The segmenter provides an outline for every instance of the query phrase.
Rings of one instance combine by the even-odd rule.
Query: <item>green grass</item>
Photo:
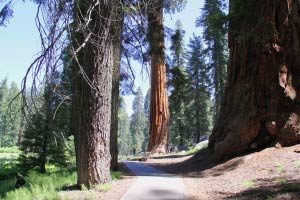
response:
[[[286,183],[286,179],[281,177],[277,178],[276,177],[276,182],[280,183],[281,184]]]
[[[247,181],[246,181],[242,184],[246,187],[252,187],[258,184],[257,183],[257,182],[253,180],[249,180]]]
[[[63,187],[70,186],[76,184],[77,175],[75,169],[63,169],[54,165],[46,165],[47,173],[45,174],[41,174],[35,171],[31,171],[25,179],[26,183],[23,187],[19,189],[15,189],[15,184],[16,180],[15,175],[18,171],[16,166],[18,161],[17,159],[20,153],[18,149],[14,148],[1,148],[0,159],[0,199],[7,200],[27,200],[38,199],[36,200],[65,199],[58,193]],[[122,178],[122,173],[118,171],[116,172],[111,172],[112,180],[117,180]],[[110,190],[112,186],[108,184],[98,185],[99,190],[104,191],[104,192]]]
[[[34,171],[31,171],[27,177],[25,177],[26,182],[25,186],[19,189],[15,190],[14,188],[16,179],[14,178],[0,182],[1,187],[0,188],[0,199],[1,197],[5,200],[26,200],[37,199],[41,200],[56,199],[63,199],[63,197],[59,195],[59,190],[66,186],[70,186],[75,184],[77,176],[75,170],[62,170],[62,169],[52,165],[47,165],[48,172],[45,174],[41,174]],[[96,187],[96,189],[106,192],[113,187],[109,184],[104,184]],[[117,180],[122,178],[122,173],[118,171],[116,172],[111,172],[112,180]],[[88,188],[83,185],[82,190],[88,190]]]
[[[105,192],[109,191],[112,187],[112,185],[108,184],[103,184],[99,185],[95,188],[101,191]]]
[[[121,179],[123,175],[122,172],[118,171],[112,171],[111,174],[112,180],[116,180]]]
[[[3,185],[6,189],[1,190],[0,195],[6,200],[20,200],[43,199],[63,199],[60,197],[58,192],[62,187],[74,185],[76,182],[76,172],[69,171],[65,170],[66,171],[61,171],[53,173],[40,174],[36,172],[30,172],[28,177],[25,178],[26,182],[25,186],[21,188],[16,190],[10,190],[14,188],[15,180],[16,179],[12,179],[1,183],[1,189]]]
[[[274,167],[276,167],[276,171],[280,174],[284,173],[286,171],[284,165],[280,163],[276,163],[278,164]]]

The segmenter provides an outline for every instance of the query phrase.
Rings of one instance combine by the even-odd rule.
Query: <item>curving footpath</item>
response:
[[[175,177],[171,175],[139,162],[131,161],[124,161],[123,163],[135,174],[139,177],[135,182],[121,199],[122,200],[185,200],[187,199],[184,185],[181,178]]]

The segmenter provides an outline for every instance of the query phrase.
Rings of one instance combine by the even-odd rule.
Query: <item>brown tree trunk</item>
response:
[[[118,135],[118,117],[119,99],[119,95],[120,73],[121,62],[122,48],[122,35],[123,27],[124,15],[120,9],[115,12],[116,16],[113,22],[113,36],[114,34],[113,43],[113,61],[112,84],[112,89],[111,122],[110,144],[111,160],[111,170],[116,171],[118,170],[118,141],[117,143]],[[115,8],[118,9],[119,7]]]
[[[111,26],[113,5],[117,1],[96,1],[98,4],[91,0],[85,1],[77,1],[75,7],[75,29],[77,31],[73,36],[73,47],[76,54],[73,70],[73,104],[72,109],[77,165],[77,170],[78,176],[77,183],[79,186],[84,185],[91,187],[100,184],[106,183],[111,181],[110,172],[110,163],[111,159],[110,152],[110,133],[111,111],[112,57],[112,43]]]
[[[163,16],[163,0],[154,0],[150,2],[148,10],[148,35],[150,43],[151,51],[150,49],[151,63],[151,92],[150,115],[150,131],[149,144],[148,149],[153,153],[166,153],[167,151],[168,134],[169,124],[169,109],[167,91],[167,80],[166,75],[165,54],[164,37]]]
[[[218,160],[231,155],[239,154],[252,148],[262,148],[278,141],[282,146],[294,144],[300,141],[300,137],[298,134],[300,130],[300,107],[299,103],[300,79],[300,2],[292,0],[280,1],[268,0],[256,2],[257,1],[246,1],[230,0],[230,12],[234,16],[230,22],[229,42],[230,54],[230,64],[228,70],[228,79],[225,92],[225,97],[222,104],[220,117],[209,140],[209,147],[213,149],[215,157]]]

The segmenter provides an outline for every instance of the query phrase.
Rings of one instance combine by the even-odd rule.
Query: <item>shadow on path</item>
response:
[[[144,164],[140,162],[128,161],[123,162],[135,175],[139,176],[137,180],[131,187],[123,197],[122,200],[164,200],[183,200],[187,199],[186,197],[185,188],[181,178],[175,177],[170,174],[164,172]]]

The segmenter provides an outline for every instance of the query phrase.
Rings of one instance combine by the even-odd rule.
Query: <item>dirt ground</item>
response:
[[[177,175],[183,178],[189,199],[194,200],[209,200],[230,199],[244,200],[249,199],[254,200],[272,200],[291,199],[300,200],[300,153],[296,151],[300,148],[300,145],[278,149],[274,148],[269,148],[261,151],[234,158],[218,164],[214,162],[211,158],[209,150],[205,149],[200,152],[195,156],[169,156],[150,159],[145,163],[160,169]]]

